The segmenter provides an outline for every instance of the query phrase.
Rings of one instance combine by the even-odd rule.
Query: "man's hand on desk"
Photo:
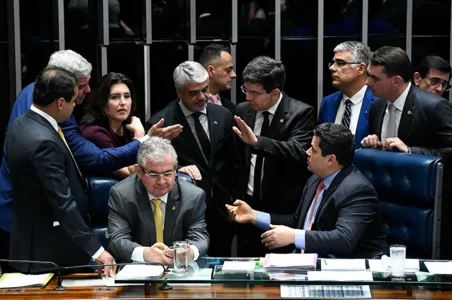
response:
[[[115,260],[114,259],[110,254],[109,252],[105,251],[103,251],[101,255],[95,260],[98,265],[107,264],[116,264]],[[106,277],[113,277],[116,275],[117,267],[115,266],[111,267],[109,266],[105,266],[104,268],[104,272],[103,272]],[[102,267],[98,266],[98,273],[101,274],[102,272]]]
[[[166,247],[168,248],[164,250],[164,255],[171,260],[171,263],[173,263],[174,253],[174,249]],[[194,253],[192,248],[190,246],[187,250],[187,259],[188,263],[192,262],[194,259]],[[184,255],[184,251],[183,251],[178,252],[182,255],[183,253]]]
[[[278,225],[274,225],[270,224],[271,229],[267,231],[261,235],[262,241],[266,247],[272,250],[278,248],[286,246],[290,244],[295,243],[295,229],[286,226]]]
[[[231,219],[238,223],[240,223],[244,224],[249,223],[256,224],[257,220],[257,211],[253,210],[247,203],[241,200],[236,200],[233,204],[235,205],[231,206],[233,205],[227,205],[226,203],[226,208]]]
[[[383,144],[379,139],[377,135],[373,134],[374,135],[369,135],[362,140],[361,142],[361,146],[364,148],[370,148],[379,149],[383,149]]]
[[[403,141],[396,137],[392,137],[394,138],[388,138],[386,139],[383,147],[388,150],[406,153],[410,152],[408,147]]]
[[[146,247],[143,254],[145,262],[155,262],[160,263],[166,265],[173,263],[173,258],[166,255],[165,254],[170,248],[164,244],[162,243],[156,243],[150,247]]]
[[[149,129],[148,134],[150,136],[156,136],[167,139],[171,139],[170,140],[175,138],[182,132],[183,126],[179,124],[174,124],[176,125],[169,126],[162,128],[162,127],[164,123],[164,119],[162,118],[155,124]]]

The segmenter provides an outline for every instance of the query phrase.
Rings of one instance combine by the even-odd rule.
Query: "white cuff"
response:
[[[198,259],[199,255],[199,249],[194,245],[190,245],[191,250],[192,249],[194,256],[193,262],[194,261],[196,261]]]
[[[131,256],[131,260],[134,261],[141,262],[145,262],[144,257],[144,251],[146,247],[135,247],[133,251]]]
[[[92,259],[95,260],[106,250],[101,246],[92,256]]]
[[[144,136],[138,139],[140,143],[142,143],[148,139],[149,139],[150,136],[147,134],[144,135]]]

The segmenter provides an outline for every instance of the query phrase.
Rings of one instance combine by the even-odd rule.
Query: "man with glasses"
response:
[[[171,141],[179,157],[179,164],[183,167],[177,171],[189,174],[193,179],[197,180],[197,185],[205,191],[207,204],[206,215],[207,229],[210,235],[209,256],[231,256],[231,248],[236,226],[228,216],[225,205],[233,202],[232,194],[237,180],[237,169],[239,165],[239,160],[236,148],[236,138],[232,131],[233,119],[231,112],[224,107],[209,102],[209,76],[207,71],[199,62],[187,61],[178,65],[172,73],[177,95],[179,99],[173,102],[164,109],[156,113],[147,123],[148,128],[163,118],[165,122],[163,126],[173,126],[180,123],[183,127],[182,133]]]
[[[442,58],[438,56],[426,56],[422,61],[417,67],[413,75],[412,82],[415,86],[424,91],[432,93],[441,96],[445,91],[449,91],[451,85],[449,82],[451,78],[451,66]]]
[[[341,124],[350,129],[355,136],[355,147],[360,149],[360,143],[362,139],[368,135],[368,112],[371,104],[375,98],[370,90],[366,85],[366,68],[369,62],[371,51],[369,47],[361,42],[353,41],[347,41],[337,45],[334,49],[334,58],[329,64],[329,69],[331,73],[332,85],[340,91],[327,96],[322,100],[320,108],[318,124],[327,123]]]
[[[136,173],[113,186],[110,191],[108,227],[107,236],[110,240],[110,251],[119,261],[126,262],[134,261],[143,262],[156,262],[170,265],[173,261],[173,252],[169,247],[175,241],[187,241],[190,246],[187,254],[189,262],[195,260],[207,252],[209,241],[204,214],[206,206],[206,196],[204,191],[192,184],[182,181],[176,181],[176,170],[178,162],[178,157],[169,140],[156,137],[151,137],[140,145],[135,167]]]
[[[245,68],[243,72],[244,84],[241,88],[247,99],[246,103],[240,103],[237,107],[236,125],[233,129],[242,141],[241,146],[242,167],[237,189],[237,196],[259,210],[280,214],[289,214],[295,211],[302,194],[303,187],[310,175],[306,167],[307,151],[311,142],[315,121],[312,107],[287,95],[283,91],[286,76],[285,67],[281,62],[265,56],[261,56],[252,60]],[[263,231],[250,224],[240,224],[238,230],[238,256],[264,256],[268,251],[259,238]],[[290,248],[280,248],[280,252],[289,252]]]

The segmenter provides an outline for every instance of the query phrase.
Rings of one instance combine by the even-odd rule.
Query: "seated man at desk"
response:
[[[164,264],[172,263],[173,252],[168,246],[175,241],[186,240],[190,245],[188,252],[188,260],[193,261],[207,252],[209,240],[204,217],[205,209],[205,192],[196,186],[186,182],[176,180],[177,155],[169,140],[155,137],[151,137],[140,145],[137,158],[136,173],[113,186],[110,191],[109,204],[108,231],[107,236],[110,240],[109,246],[112,253],[118,260],[123,261],[156,262]]]
[[[320,257],[355,258],[378,258],[388,252],[388,246],[380,225],[379,212],[379,205],[376,191],[372,185],[353,164],[355,142],[351,131],[342,125],[324,123],[315,128],[311,148],[307,151],[308,157],[308,169],[314,174],[306,183],[300,203],[294,215],[284,215],[270,214],[254,210],[244,201],[236,200],[233,206],[227,206],[231,218],[239,223],[252,223],[262,229],[267,231],[261,235],[262,241],[269,250],[293,244],[302,251],[318,253]],[[276,206],[279,199],[275,199]]]

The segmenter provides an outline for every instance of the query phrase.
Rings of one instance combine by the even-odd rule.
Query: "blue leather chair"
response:
[[[109,209],[108,205],[109,193],[111,187],[119,181],[117,179],[105,177],[91,177],[87,179],[90,203],[90,208],[91,226],[96,237],[107,251],[109,242],[106,237],[106,233],[108,224],[108,215]],[[177,180],[181,180],[194,183],[192,179],[189,175],[181,173],[177,173]]]
[[[369,180],[377,190],[380,201],[380,215],[385,233],[390,244],[402,244],[407,246],[407,256],[423,258],[439,258],[440,252],[440,241],[443,162],[440,158],[422,155],[398,153],[371,149],[358,149],[355,154],[354,164]]]

